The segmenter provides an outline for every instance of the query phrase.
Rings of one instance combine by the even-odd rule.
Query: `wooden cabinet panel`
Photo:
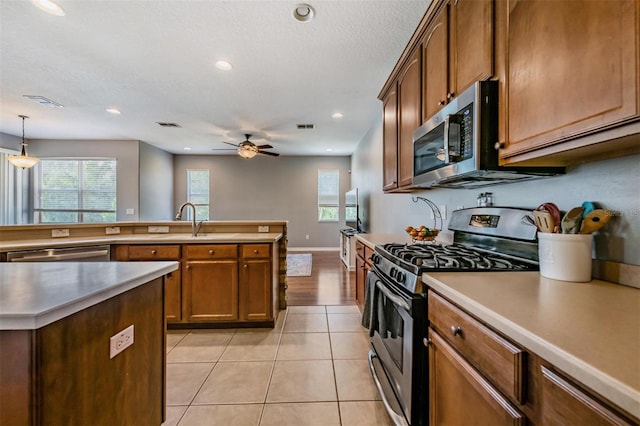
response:
[[[271,251],[271,244],[241,244],[241,256],[243,259],[260,258],[266,258],[270,257]]]
[[[638,33],[640,7],[637,1],[631,0],[610,1],[606,0],[556,1],[552,2],[540,0],[519,1],[509,0],[508,5],[506,59],[507,144],[499,155],[505,158],[551,145],[639,117],[639,80]],[[572,148],[581,147],[573,143]]]
[[[542,365],[541,369],[542,379],[542,392],[541,417],[543,425],[565,425],[569,424],[594,426],[601,425],[629,425],[634,424],[618,414],[612,409],[599,402],[566,379]]]
[[[180,260],[180,245],[128,245],[128,260],[139,260],[143,261],[156,260]]]
[[[271,272],[271,260],[260,260],[242,259],[240,275],[240,319],[253,321],[273,319],[272,309]]]
[[[168,322],[179,322],[182,318],[182,282],[181,278],[182,272],[181,264],[177,270],[171,272],[165,276],[165,314]]]
[[[233,321],[238,319],[238,260],[230,260],[206,261],[187,261],[184,274],[184,281],[185,298],[183,306],[183,310],[186,320],[195,322],[212,321]]]
[[[373,251],[367,246],[357,240],[356,245],[356,302],[361,312],[363,312],[364,308],[366,284],[366,279],[369,271],[371,270],[372,266],[370,258]]]
[[[395,85],[386,95],[383,100],[383,191],[395,190],[398,186],[398,108],[397,104],[398,100],[396,87]]]
[[[430,329],[429,334],[430,341],[429,350],[430,379],[429,396],[430,425],[524,425],[526,420],[523,414],[504,397],[439,335]]]
[[[186,245],[186,255],[187,259],[222,259],[237,258],[238,254],[238,246],[235,244],[200,244],[196,245]]]
[[[435,18],[433,23],[429,26],[422,44],[423,52],[423,96],[422,100],[423,110],[422,122],[425,122],[443,107],[447,101],[449,70],[449,40],[448,29],[449,5],[445,4],[442,9]]]
[[[417,48],[406,64],[398,79],[398,188],[407,187],[412,184],[413,172],[413,133],[422,123],[421,105],[422,67],[421,61],[422,53],[421,49]]]
[[[467,360],[481,371],[497,386],[507,395],[522,403],[524,402],[524,372],[525,352],[512,344],[464,312],[433,292],[428,293],[428,308],[430,325],[440,332]]]

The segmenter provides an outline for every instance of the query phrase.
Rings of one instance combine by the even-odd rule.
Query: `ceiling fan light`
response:
[[[258,152],[257,148],[251,146],[243,145],[238,148],[238,153],[241,157],[246,159],[250,159],[256,156]]]
[[[25,139],[24,124],[25,119],[29,117],[23,115],[18,115],[22,120],[22,144],[21,151],[20,155],[13,155],[7,156],[7,160],[13,165],[20,168],[24,169],[33,167],[39,160],[38,158],[28,156],[26,152],[26,148],[27,144]]]

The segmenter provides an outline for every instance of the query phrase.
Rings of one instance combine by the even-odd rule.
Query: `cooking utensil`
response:
[[[612,216],[612,212],[609,210],[599,209],[595,209],[586,215],[583,220],[580,229],[580,234],[589,234],[597,231],[607,224]]]
[[[540,232],[549,233],[553,233],[556,226],[552,215],[549,211],[543,210],[535,210],[533,213],[535,221],[537,227]]]
[[[540,206],[546,211],[550,212],[553,218],[554,228],[553,232],[556,233],[560,232],[560,227],[562,216],[559,208],[553,203],[544,203]]]
[[[584,208],[583,215],[583,219],[588,214],[595,209],[595,205],[591,202],[590,201],[586,201],[582,203],[582,207]]]
[[[566,213],[562,219],[561,224],[562,234],[578,234],[580,230],[582,222],[584,207],[574,207]]]

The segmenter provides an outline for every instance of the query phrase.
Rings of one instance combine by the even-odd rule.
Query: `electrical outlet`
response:
[[[105,230],[105,234],[108,235],[120,234],[120,227],[116,226],[114,227],[106,227]]]
[[[135,209],[131,208],[127,208],[126,211],[126,215],[134,215],[135,213]]]
[[[262,233],[265,232],[269,232],[269,227],[268,225],[266,226],[258,226],[258,232]]]
[[[148,233],[169,233],[169,226],[148,226]]]
[[[69,229],[53,229],[52,228],[51,233],[52,238],[69,237]]]
[[[305,239],[307,240],[311,239],[310,238],[309,234],[306,234]]]
[[[110,358],[113,358],[120,353],[125,349],[130,346],[134,343],[134,325],[130,325],[130,326],[120,332],[116,334],[110,338]]]

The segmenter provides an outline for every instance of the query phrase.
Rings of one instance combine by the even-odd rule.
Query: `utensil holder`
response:
[[[547,233],[538,232],[538,246],[540,275],[551,279],[576,282],[586,282],[591,281],[592,265],[592,254],[593,234],[569,234]]]

